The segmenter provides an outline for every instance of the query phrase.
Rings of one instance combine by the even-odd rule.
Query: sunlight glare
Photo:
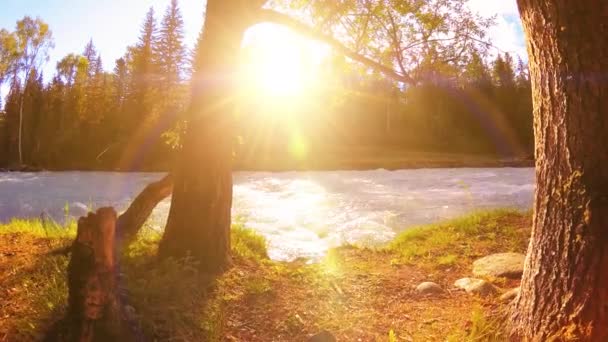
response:
[[[302,160],[305,159],[308,153],[308,148],[307,143],[305,139],[301,134],[294,132],[291,136],[289,144],[289,150],[290,154],[298,160]]]
[[[242,72],[246,95],[250,98],[277,102],[286,101],[293,102],[294,100],[301,101],[309,94],[309,90],[319,81],[315,74],[319,64],[328,53],[327,48],[323,45],[304,38],[286,29],[274,25],[262,24],[254,27],[248,31],[244,43],[244,54],[242,62]]]

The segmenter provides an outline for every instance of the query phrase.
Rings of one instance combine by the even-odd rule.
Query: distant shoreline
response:
[[[361,158],[347,159],[333,159],[325,158],[315,161],[277,161],[270,159],[252,162],[236,161],[232,171],[273,172],[306,171],[362,171],[383,169],[391,171],[398,170],[421,169],[454,168],[490,168],[513,167],[534,167],[534,160],[530,158],[497,158],[492,156],[476,155],[424,154],[419,152],[413,156],[404,155]],[[64,171],[119,172],[168,172],[170,167],[147,167],[127,170],[118,168],[96,167],[43,168],[31,166],[0,168],[0,172],[39,172],[43,171],[60,172]]]
[[[237,166],[233,168],[233,172],[288,172],[325,171],[329,172],[334,171],[359,171],[382,170],[392,171],[403,170],[428,169],[445,169],[468,168],[497,168],[510,167],[521,168],[534,167],[534,161],[526,160],[499,160],[491,162],[472,163],[462,162],[434,162],[430,161],[422,162],[404,162],[387,165],[360,164],[358,165],[330,165],[325,166],[321,165],[313,166],[290,166],[249,167]],[[24,169],[8,168],[0,168],[0,173],[25,173],[48,172],[131,172],[135,173],[142,172],[168,172],[168,169],[159,169],[149,168],[138,170],[128,170],[100,168],[78,168],[52,169],[37,168],[29,167]]]

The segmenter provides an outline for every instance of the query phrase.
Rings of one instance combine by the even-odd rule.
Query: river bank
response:
[[[491,319],[503,308],[499,294],[518,285],[518,281],[503,278],[485,277],[499,290],[491,296],[472,295],[454,288],[455,279],[471,276],[473,260],[499,251],[525,253],[531,225],[531,214],[507,210],[471,214],[451,221],[408,229],[383,248],[365,248],[351,245],[329,250],[321,262],[309,264],[303,258],[292,262],[279,262],[268,259],[265,240],[251,231],[238,226],[233,229],[233,268],[216,280],[196,272],[196,265],[187,260],[158,262],[154,257],[159,234],[147,230],[123,257],[124,286],[128,291],[134,313],[148,338],[159,340],[202,341],[244,341],[301,340],[325,330],[341,341],[446,341],[458,341],[490,339],[500,334],[500,322]],[[70,243],[75,230],[46,226],[39,221],[17,221],[0,226],[0,293],[5,300],[0,307],[0,340],[38,340],[54,319],[62,316],[66,298],[65,275],[68,256],[51,252]],[[433,294],[421,294],[414,288],[421,283],[430,281],[439,285],[443,291]]]
[[[234,172],[232,216],[235,220],[257,231],[267,239],[270,258],[277,260],[292,260],[300,257],[319,258],[330,248],[348,243],[386,243],[406,227],[437,222],[474,211],[508,207],[524,210],[532,206],[534,183],[534,170],[530,168],[455,168],[443,169],[348,171],[268,172]],[[43,217],[60,222],[85,215],[90,208],[111,206],[120,212],[126,209],[135,197],[146,185],[163,177],[163,173],[77,172],[44,172],[40,173],[0,173],[0,193],[9,200],[0,202],[0,222],[5,222],[14,217]],[[170,207],[170,198],[157,205],[149,221],[150,225],[160,231],[164,228]]]
[[[333,150],[329,152],[316,151],[313,158],[295,158],[288,156],[256,156],[251,159],[237,157],[234,162],[234,171],[263,171],[274,172],[297,171],[367,170],[382,169],[391,170],[429,168],[458,168],[467,167],[471,168],[494,167],[534,167],[534,161],[532,156],[514,156],[506,157],[493,154],[430,152],[404,151],[399,149],[358,148],[354,151],[350,150]],[[168,161],[162,165],[136,165],[132,164],[120,165],[108,165],[97,163],[78,163],[56,167],[49,165],[24,165],[0,166],[0,172],[79,171],[141,172],[168,172],[171,168],[172,164]]]

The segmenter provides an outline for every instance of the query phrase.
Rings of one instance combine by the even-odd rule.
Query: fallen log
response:
[[[158,181],[148,184],[142,191],[133,201],[129,207],[118,219],[118,224],[117,236],[119,243],[119,248],[123,248],[127,246],[133,241],[152,212],[159,202],[171,195],[173,188],[173,180],[171,174],[168,174]]]
[[[133,241],[151,214],[154,208],[163,200],[172,194],[173,186],[173,180],[171,174],[168,174],[158,181],[148,184],[134,200],[126,211],[118,217],[117,221],[116,238],[118,242],[117,245],[120,251],[121,251]],[[50,252],[51,255],[63,254],[68,255],[72,250],[72,245],[56,249]]]

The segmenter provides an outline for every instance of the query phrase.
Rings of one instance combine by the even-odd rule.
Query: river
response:
[[[316,258],[323,255],[328,248],[346,243],[369,244],[373,245],[389,241],[396,233],[414,225],[435,222],[475,210],[502,207],[528,209],[532,206],[534,183],[534,172],[532,168],[455,168],[451,169],[434,169],[350,171],[290,172],[234,172],[234,187],[233,218],[264,235],[268,239],[270,257],[279,260],[290,260],[297,257]],[[82,216],[88,209],[109,205],[124,211],[132,199],[148,183],[163,176],[157,173],[80,172],[42,172],[38,173],[0,173],[0,221],[6,221],[13,217],[39,217],[42,212],[60,222],[65,219],[66,208],[71,216]],[[169,198],[158,205],[149,223],[156,229],[162,229],[171,203]]]

